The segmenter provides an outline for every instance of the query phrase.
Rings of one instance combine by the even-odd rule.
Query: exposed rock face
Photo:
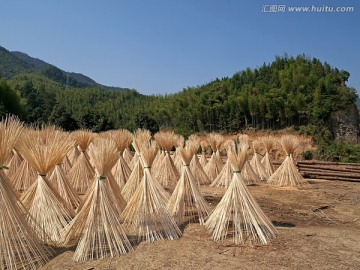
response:
[[[356,143],[360,141],[360,123],[359,112],[355,104],[351,105],[345,109],[334,112],[331,114],[331,118],[332,130],[336,140],[342,140],[351,143]]]

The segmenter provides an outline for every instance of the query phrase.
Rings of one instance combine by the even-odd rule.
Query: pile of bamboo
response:
[[[352,181],[356,182],[360,182],[360,163],[349,163],[333,162],[329,162],[312,160],[310,161],[298,161],[297,164],[298,169],[303,176],[307,178],[325,179],[330,180]]]

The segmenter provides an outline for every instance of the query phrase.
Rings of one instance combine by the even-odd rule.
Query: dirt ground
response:
[[[213,270],[218,269],[360,269],[360,183],[318,180],[312,180],[310,186],[298,188],[279,188],[264,184],[256,186],[249,186],[250,191],[278,230],[277,238],[270,245],[247,246],[235,246],[230,242],[215,242],[203,226],[196,224],[189,224],[184,229],[183,237],[174,241],[161,241],[153,243],[141,243],[135,247],[133,252],[117,257],[81,263],[72,262],[73,250],[59,251],[57,256],[41,269],[69,269],[73,270],[128,269],[209,269]],[[201,190],[214,207],[225,191],[219,188],[205,187]]]

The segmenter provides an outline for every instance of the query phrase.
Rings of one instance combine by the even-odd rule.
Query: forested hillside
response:
[[[302,55],[295,57],[276,57],[273,62],[254,69],[246,69],[226,78],[218,79],[204,85],[185,89],[178,93],[165,96],[144,96],[133,90],[115,91],[95,84],[91,85],[89,80],[83,81],[78,76],[73,76],[76,83],[69,84],[69,78],[64,77],[55,66],[39,65],[43,62],[26,60],[23,54],[18,60],[23,62],[16,70],[17,60],[6,59],[8,63],[15,61],[10,67],[17,72],[8,77],[12,70],[4,70],[4,61],[0,60],[1,88],[1,114],[8,112],[15,112],[28,122],[54,123],[68,130],[79,128],[87,128],[98,131],[114,128],[126,128],[131,130],[141,126],[155,131],[160,128],[172,129],[185,135],[195,132],[234,132],[243,129],[280,129],[291,126],[303,132],[312,133],[322,130],[329,136],[329,117],[332,112],[355,103],[357,97],[355,90],[347,87],[346,83],[350,75],[347,71],[337,69],[315,58],[309,59]],[[35,67],[37,72],[30,72],[29,67]],[[12,98],[13,102],[4,101]],[[82,87],[86,82],[88,86]]]

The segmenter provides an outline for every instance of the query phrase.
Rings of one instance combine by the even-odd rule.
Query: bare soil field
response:
[[[218,269],[360,269],[360,183],[319,180],[311,180],[309,186],[297,188],[281,188],[263,184],[255,186],[248,186],[251,192],[275,226],[278,232],[277,238],[268,245],[242,246],[235,246],[230,242],[214,242],[205,228],[198,224],[190,224],[183,228],[183,236],[179,240],[148,243],[143,242],[134,247],[134,251],[117,257],[80,263],[72,261],[73,250],[58,250],[58,255],[41,269],[101,270],[110,269],[209,269],[213,270]],[[218,203],[224,193],[224,189],[205,187],[201,190],[213,207]]]

